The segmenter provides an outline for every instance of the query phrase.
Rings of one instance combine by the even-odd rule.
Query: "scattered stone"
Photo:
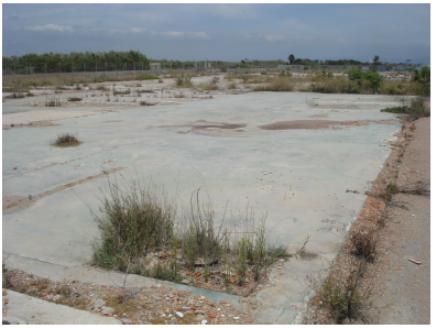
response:
[[[107,316],[113,316],[113,315],[115,311],[114,309],[109,307],[103,306],[101,308],[101,314]]]
[[[97,309],[101,309],[106,303],[106,302],[99,298],[100,299],[96,299],[94,303],[94,307]]]
[[[7,290],[3,288],[2,291],[2,296],[6,296],[7,294]]]
[[[176,314],[178,317],[183,318],[184,316],[185,315],[181,312],[178,312],[177,310]]]

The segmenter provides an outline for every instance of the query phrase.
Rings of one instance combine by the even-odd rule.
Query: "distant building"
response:
[[[396,69],[398,71],[404,71],[404,69],[405,71],[404,66],[397,66]]]
[[[361,69],[363,71],[369,71],[370,69],[370,67],[368,66],[362,66]]]
[[[378,70],[382,71],[386,71],[387,70],[386,66],[378,66]]]
[[[345,66],[341,65],[338,65],[337,68],[338,70],[342,70],[345,69]]]
[[[411,63],[411,59],[407,59],[406,62],[407,63]]]

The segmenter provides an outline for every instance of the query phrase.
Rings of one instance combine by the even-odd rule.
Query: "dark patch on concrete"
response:
[[[324,120],[297,120],[293,121],[287,121],[277,122],[260,126],[258,127],[265,130],[278,130],[299,129],[324,129],[328,128],[332,125],[340,124],[340,122]]]
[[[30,127],[41,127],[54,126],[58,126],[61,124],[54,123],[50,121],[38,121],[36,122],[25,123],[11,124],[3,124],[2,127],[3,130],[9,130],[13,128]]]
[[[201,130],[212,129],[230,129],[232,130],[237,129],[244,128],[248,125],[245,123],[236,124],[217,122],[208,122],[204,120],[200,120],[193,123],[188,124],[184,125],[172,125],[160,126],[160,128],[191,128],[191,131]]]

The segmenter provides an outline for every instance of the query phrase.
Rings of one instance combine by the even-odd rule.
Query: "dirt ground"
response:
[[[359,311],[353,313],[354,319],[346,319],[341,323],[400,324],[430,324],[430,118],[422,118],[412,123],[405,124],[404,129],[398,136],[398,141],[392,144],[393,149],[377,179],[371,183],[367,198],[359,215],[352,225],[349,234],[338,255],[329,268],[328,276],[339,281],[344,281],[358,269],[360,263],[363,269],[360,282],[358,284],[358,296],[361,302],[353,306]],[[322,286],[326,280],[312,277],[308,281],[318,291],[308,301],[308,307],[304,317],[304,324],[335,323]],[[355,244],[350,237],[356,234],[371,234],[376,242],[373,260],[369,261],[363,259],[355,254]],[[402,192],[392,196],[386,193],[386,185],[394,181]],[[428,189],[420,195],[411,192],[415,189],[418,181]]]
[[[374,323],[381,324],[430,324],[430,196],[420,195],[413,195],[401,193],[393,196],[393,203],[402,206],[395,206],[391,215],[386,224],[383,235],[382,244],[386,250],[383,260],[388,269],[381,271],[374,290],[380,290],[380,297],[374,301],[374,309],[371,313]],[[413,133],[413,139],[407,147],[399,173],[397,183],[400,187],[420,180],[430,182],[430,118],[422,118],[415,122],[416,129]],[[423,264],[415,264],[410,259],[417,260]]]

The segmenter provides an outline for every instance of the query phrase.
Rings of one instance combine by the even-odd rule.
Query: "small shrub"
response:
[[[176,87],[181,88],[189,88],[193,87],[193,85],[190,77],[185,77],[183,78],[177,78],[175,85]]]
[[[138,103],[142,106],[152,106],[156,105],[155,103],[151,103],[146,101],[141,101]]]
[[[149,80],[160,79],[160,78],[151,74],[144,73],[140,73],[137,78],[139,80]]]
[[[81,99],[83,98],[73,97],[71,98],[66,99],[71,102],[75,102],[83,100]]]
[[[266,71],[262,71],[261,74],[262,75],[267,75],[267,72]]]
[[[262,86],[254,89],[256,91],[293,91],[296,83],[287,77],[280,76],[272,79],[270,83],[266,86]]]
[[[150,189],[146,190],[140,187],[137,183],[133,183],[131,187],[126,190],[122,190],[113,184],[109,184],[109,195],[104,196],[100,210],[101,215],[95,216],[101,235],[101,244],[96,245],[93,258],[95,262],[104,267],[114,268],[125,271],[132,256],[144,255],[157,248],[167,247],[169,244],[173,235],[175,208],[167,204],[164,197],[160,198],[155,190]]]
[[[116,95],[130,95],[131,91],[130,89],[129,89],[125,91],[116,91],[114,88],[113,93],[114,97]]]
[[[25,97],[24,93],[20,92],[16,93],[11,94],[13,95],[8,96],[8,98],[15,99],[20,99]]]
[[[53,98],[47,99],[46,98],[45,106],[48,107],[59,107],[61,106],[61,102],[58,98],[54,97]]]
[[[371,263],[374,261],[376,254],[376,250],[377,242],[374,237],[374,231],[370,230],[364,231],[356,230],[351,233],[350,240],[352,247],[352,253],[357,256],[364,258],[367,262]]]
[[[360,287],[363,274],[361,264],[359,267],[354,269],[350,267],[350,273],[344,278],[340,276],[338,277],[331,273],[327,278],[323,286],[321,291],[330,315],[333,319],[335,324],[341,324],[346,319],[362,319],[361,310],[363,306],[362,297],[359,292],[359,287]]]
[[[65,134],[58,135],[57,139],[51,144],[58,147],[64,147],[77,146],[81,144],[81,143],[77,138],[75,135],[68,133],[63,133]]]
[[[389,183],[386,188],[389,193],[393,195],[400,193],[400,189],[396,183]]]

